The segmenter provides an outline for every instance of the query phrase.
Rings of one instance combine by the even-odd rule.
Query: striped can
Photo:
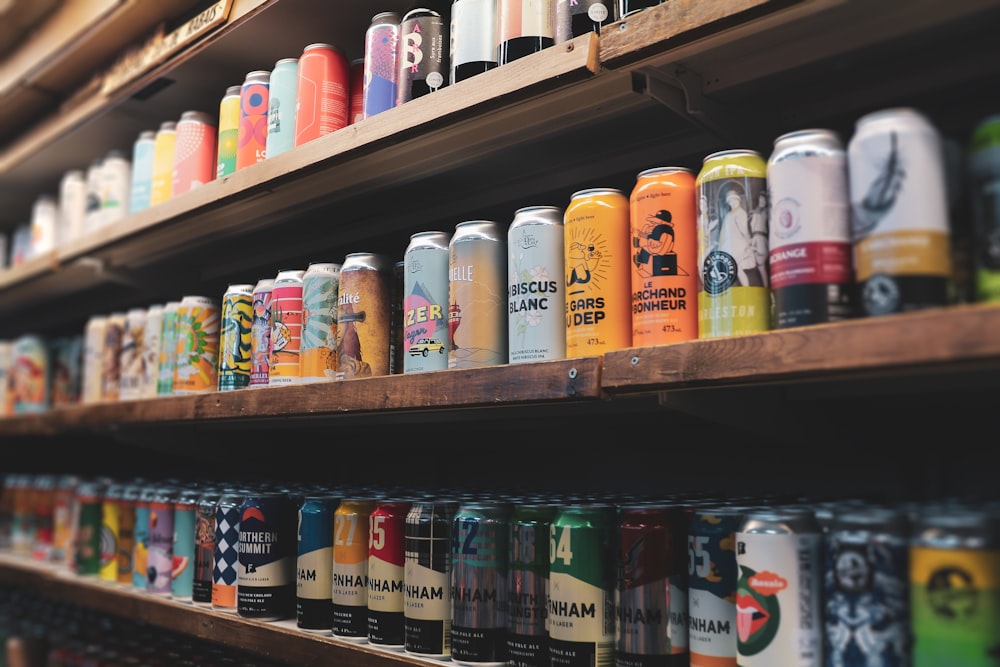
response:
[[[289,385],[298,383],[300,378],[300,357],[302,326],[302,299],[304,270],[280,270],[274,280],[271,293],[271,317],[268,370],[269,376],[268,385],[273,386]]]
[[[448,352],[450,340],[447,315],[449,294],[449,250],[450,234],[442,231],[427,231],[413,234],[404,255],[403,294],[403,340],[405,351],[403,358],[403,373],[448,369]]]
[[[387,375],[390,371],[390,351],[392,279],[392,264],[386,256],[372,253],[352,253],[347,255],[341,269],[337,313],[337,379],[348,379]]]
[[[451,656],[451,630],[452,614],[450,596],[452,560],[452,531],[454,518],[459,503],[443,500],[420,500],[413,503],[407,515],[405,525],[404,585],[405,593],[404,622],[404,652],[427,657],[447,658]]]
[[[241,86],[239,127],[237,132],[236,171],[266,159],[266,142],[267,136],[270,72],[265,70],[257,70],[247,73],[244,82]]]
[[[699,314],[699,338],[712,338],[756,333],[769,330],[771,325],[770,306],[771,295],[768,278],[768,210],[766,204],[766,163],[760,154],[753,150],[736,149],[716,152],[706,156],[696,180],[698,195],[698,232],[700,285],[698,302]]]
[[[173,380],[173,395],[182,394],[205,393],[215,391],[218,384],[220,309],[217,301],[207,297],[190,295],[183,297],[177,310],[176,357]]]
[[[142,385],[145,374],[143,351],[146,327],[146,308],[132,308],[127,311],[122,336],[122,342],[119,357],[119,400],[132,400],[141,398]]]
[[[194,604],[205,605],[210,605],[212,600],[212,581],[213,557],[215,542],[215,528],[216,508],[220,495],[219,491],[213,488],[208,488],[203,491],[197,499],[195,511],[195,533],[192,590],[192,600]]]
[[[295,127],[295,147],[303,144],[347,126],[350,100],[350,65],[343,50],[331,44],[315,43],[306,46],[299,59]]]
[[[180,305],[180,301],[170,301],[164,307],[160,339],[159,366],[157,377],[157,395],[169,395],[173,393],[173,380],[177,357],[177,316]]]
[[[296,624],[298,628],[310,631],[330,632],[333,626],[332,585],[333,557],[334,514],[339,501],[333,495],[310,495],[305,497],[298,509],[298,530],[296,570]]]
[[[250,491],[246,489],[228,489],[222,493],[216,505],[214,529],[213,571],[212,578],[211,605],[213,610],[232,613],[237,612],[237,583],[239,567],[241,504]]]
[[[542,50],[554,44],[554,14],[555,0],[497,0],[497,63],[502,66],[520,58]]]
[[[154,150],[149,202],[151,206],[165,202],[172,197],[173,173],[176,142],[176,131],[177,123],[173,121],[164,121],[159,127],[154,138]]]
[[[121,363],[121,351],[127,314],[121,311],[110,313],[105,331],[105,341],[103,349],[101,372],[102,393],[101,397],[102,401],[111,402],[118,401],[120,396]]]
[[[186,602],[192,602],[194,577],[194,563],[196,556],[196,531],[199,494],[194,488],[184,488],[179,491],[174,501],[174,529],[170,591],[173,599]]]
[[[408,500],[380,499],[370,514],[368,564],[368,642],[379,647],[398,650],[404,647],[404,567],[406,518],[413,502]]]
[[[141,354],[143,358],[143,373],[140,384],[140,397],[145,398],[155,397],[157,393],[157,387],[159,372],[161,339],[163,323],[164,304],[153,304],[146,309],[146,323]]]
[[[436,11],[416,6],[401,17],[397,64],[398,72],[396,106],[439,90],[448,83],[449,71],[449,19]]]
[[[217,132],[215,120],[208,114],[200,111],[184,111],[177,124],[172,189],[172,197],[185,193],[213,180],[217,169],[216,151],[217,147]]]
[[[458,223],[449,243],[449,326],[450,338],[448,368],[478,368],[506,363],[508,358],[508,323],[506,297],[507,271],[506,235],[495,221],[473,220]]]
[[[508,230],[507,244],[508,252],[508,362],[513,364],[566,358],[565,290],[562,279],[565,273],[564,230],[563,209],[552,206],[532,206],[518,209]]]
[[[399,32],[400,34],[400,16],[394,12],[381,12],[374,15],[365,35],[364,71],[362,101],[364,118],[371,117],[395,106],[397,98]]]
[[[631,337],[630,287],[631,283],[629,199],[621,190],[613,188],[594,188],[574,192],[564,216],[566,295],[566,358],[599,355],[611,350],[626,348],[632,344]]]
[[[296,617],[296,539],[297,507],[286,492],[249,493],[240,505],[238,569],[236,594],[237,612],[241,617],[265,621],[275,621]]]
[[[149,208],[150,204],[156,137],[156,132],[152,130],[147,130],[140,133],[133,145],[129,205],[129,213],[133,214]],[[71,224],[70,229],[82,229],[81,225]]]
[[[370,516],[376,505],[376,500],[365,498],[343,498],[334,513],[334,523],[332,587],[333,619],[332,632],[335,637],[357,642],[366,642],[368,635],[368,573]]]
[[[171,591],[173,563],[174,525],[174,505],[178,490],[170,485],[155,488],[149,500],[149,526],[146,559],[146,572],[147,576],[146,591],[158,595],[169,596]]]
[[[513,508],[510,524],[509,557],[507,660],[510,667],[550,667],[548,630],[549,560],[549,527],[556,514],[556,506],[545,502],[516,502]]]
[[[263,278],[258,280],[253,289],[252,300],[251,351],[251,369],[249,387],[269,386],[269,370],[271,315],[271,302],[274,279],[268,278]]]
[[[251,367],[251,340],[253,316],[253,284],[234,283],[228,286],[223,296],[222,303],[219,353],[218,391],[229,391],[249,387]]]
[[[269,103],[267,119],[266,155],[269,159],[285,152],[295,146],[295,129],[298,77],[298,58],[284,58],[277,61],[270,74],[269,85]]]
[[[104,315],[94,315],[87,320],[84,332],[84,342],[82,404],[94,404],[100,402],[103,394],[102,379],[102,371],[103,349],[106,343],[106,331],[110,317]]]
[[[450,42],[450,83],[453,84],[497,67],[497,0],[454,0],[451,7]]]
[[[241,86],[231,86],[226,89],[225,94],[220,103],[219,113],[217,157],[216,178],[222,178],[235,172],[240,119]]]
[[[120,483],[113,483],[107,487],[101,499],[100,562],[98,576],[102,582],[117,583],[118,575],[119,531],[120,527],[119,520],[124,486]]]
[[[341,263],[309,263],[303,277],[302,337],[300,355],[300,381],[304,383],[336,380],[337,369],[337,303],[339,291]]]

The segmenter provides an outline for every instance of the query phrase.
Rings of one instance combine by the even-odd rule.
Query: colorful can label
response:
[[[236,172],[236,159],[239,140],[238,136],[240,123],[241,86],[230,86],[220,103],[218,131],[218,140],[216,174],[216,178],[222,178]]]
[[[282,270],[276,275],[271,294],[271,322],[269,346],[269,385],[273,386],[294,384],[299,382],[300,374],[300,358],[302,327],[302,316],[303,270]]]
[[[146,319],[146,309],[136,308],[128,311],[126,315],[125,326],[123,330],[119,364],[120,370],[120,377],[119,400],[131,400],[141,398],[143,382],[146,372],[144,367],[145,359],[142,353],[145,345]]]
[[[147,486],[141,489],[135,501],[135,524],[132,562],[133,566],[132,575],[132,587],[138,590],[146,590],[148,583],[148,566],[150,501],[154,492],[154,487]]]
[[[133,145],[131,178],[129,204],[129,213],[133,214],[149,208],[151,194],[156,132],[150,130],[142,131]],[[78,230],[83,229],[81,225],[76,224],[71,226]],[[59,205],[62,207],[62,200]]]
[[[449,19],[435,11],[422,8],[414,8],[403,15],[400,25],[396,106],[439,90],[448,83],[449,59]]]
[[[332,576],[333,636],[355,641],[366,641],[368,634],[368,568],[370,515],[377,503],[372,499],[343,499],[334,513],[333,568]]]
[[[115,312],[110,315],[105,330],[105,340],[102,352],[101,379],[102,390],[101,401],[112,402],[119,400],[120,392],[121,368],[121,354],[126,318],[126,312]]]
[[[195,604],[210,605],[212,600],[213,562],[213,555],[214,551],[216,507],[219,499],[219,493],[214,490],[207,490],[197,500],[195,512],[195,530],[192,589],[192,600]]]
[[[497,66],[497,0],[454,0],[451,7],[450,42],[450,83],[453,84]]]
[[[52,374],[51,383],[51,406],[73,405],[79,403],[81,392],[81,370],[83,350],[83,339],[80,335],[57,338],[52,342],[51,359]],[[0,373],[0,381],[4,380],[2,371]]]
[[[452,559],[451,554],[452,529],[457,503],[448,501],[419,501],[413,503],[406,517],[405,532],[405,560],[404,573],[405,589],[404,630],[404,651],[422,656],[443,658],[451,656],[451,628],[452,616],[450,596]]]
[[[222,304],[219,358],[218,387],[219,391],[229,391],[249,386],[251,367],[251,344],[253,313],[253,284],[230,284],[223,296]]]
[[[515,60],[553,45],[555,38],[553,20],[554,0],[497,0],[497,58],[500,65],[507,64]]]
[[[365,36],[363,92],[362,100],[364,118],[371,117],[395,106],[397,98],[399,36],[400,32],[400,16],[394,12],[380,12],[373,17]]]
[[[331,496],[311,496],[305,498],[298,510],[298,529],[296,577],[296,626],[302,629],[329,632],[333,626],[332,585],[334,514],[339,500]]]
[[[506,296],[507,249],[506,236],[496,222],[480,220],[458,223],[449,243],[449,324],[450,338],[448,368],[477,368],[508,363],[508,322]]]
[[[241,169],[266,159],[266,149],[269,96],[269,85],[270,71],[257,70],[248,73],[241,87],[240,102],[240,121],[237,136],[236,169]]]
[[[81,236],[84,232],[87,200],[86,183],[83,170],[73,169],[66,172],[60,181],[58,205],[58,238],[67,243]],[[144,188],[133,180],[134,188],[141,188],[140,197],[145,198],[138,204],[148,207],[149,189],[151,182],[152,156],[155,132],[147,131],[140,137],[143,142],[140,156],[145,180]],[[0,243],[0,268],[5,266],[9,256],[5,237]],[[134,196],[130,192],[129,206],[134,206]],[[136,171],[133,167],[132,178],[136,179]]]
[[[298,146],[347,126],[350,100],[350,65],[343,51],[331,44],[315,43],[305,47],[299,59],[295,129],[295,145]]]
[[[973,225],[973,268],[975,272],[975,286],[976,302],[990,302],[1000,300],[1000,113],[988,117],[979,122],[973,131],[967,153],[967,168]]]
[[[268,386],[270,373],[270,340],[272,321],[272,310],[271,305],[274,280],[269,278],[259,280],[253,289],[252,302],[251,349],[251,370],[249,387]]]
[[[80,484],[77,491],[78,517],[76,536],[75,560],[75,574],[82,576],[98,576],[101,569],[101,559],[102,513],[104,487],[96,482],[85,482]]]
[[[123,490],[119,484],[108,487],[102,499],[101,520],[99,579],[116,584],[118,576],[119,524],[121,494]]]
[[[237,609],[237,587],[240,565],[239,561],[240,541],[240,526],[241,506],[247,494],[241,491],[224,492],[216,506],[216,516],[214,524],[213,575],[211,599],[211,605],[214,610],[235,613]]]
[[[172,191],[172,197],[187,192],[213,180],[217,170],[216,150],[217,146],[217,133],[214,119],[206,113],[198,111],[185,111],[176,126],[176,139]]]
[[[146,568],[147,580],[146,590],[151,593],[168,596],[171,592],[173,563],[174,523],[174,504],[176,492],[173,488],[164,487],[156,490],[149,501],[149,525]]]
[[[450,234],[438,230],[413,234],[404,255],[403,296],[403,338],[405,349],[403,360],[403,372],[408,373],[447,369],[450,338],[447,317],[449,293],[449,250]]]
[[[563,283],[565,268],[564,210],[551,206],[533,206],[518,209],[508,230],[507,244],[508,252],[508,363],[518,363],[566,358],[565,290]]]
[[[728,507],[706,508],[696,509],[688,530],[688,639],[691,667],[736,667],[736,598],[738,575],[736,560],[736,534],[744,515],[744,510]]]
[[[176,363],[174,370],[173,387],[173,394],[205,393],[217,390],[218,376],[220,310],[217,301],[201,296],[184,296],[177,310]]]
[[[406,517],[412,505],[412,501],[400,500],[379,500],[370,515],[368,570],[368,642],[385,648],[401,649],[404,645],[404,573]]]
[[[277,61],[270,74],[269,85],[269,104],[267,118],[266,155],[269,159],[287,151],[295,146],[295,123],[298,77],[298,58],[284,58]]]
[[[186,490],[179,494],[174,506],[174,533],[172,557],[171,584],[170,593],[175,600],[191,601],[193,596],[194,566],[196,543],[197,506],[198,496],[194,491]]]
[[[510,523],[507,656],[509,667],[547,667],[550,663],[548,640],[549,550],[549,526],[556,513],[556,508],[551,503],[515,503]]]
[[[178,310],[181,302],[169,302],[164,306],[160,340],[159,361],[157,379],[157,395],[168,395],[173,393],[173,381],[177,358],[177,332]]]
[[[163,325],[164,305],[154,304],[146,310],[146,323],[142,349],[143,365],[142,363],[143,373],[140,383],[140,395],[143,399],[157,396],[157,390],[161,349],[161,340]]]
[[[308,267],[303,277],[302,337],[300,355],[300,376],[301,382],[331,381],[336,379],[337,367],[337,315],[341,265],[334,263],[312,263]]]
[[[337,314],[337,373],[339,380],[386,375],[390,373],[390,351],[392,279],[392,267],[387,257],[370,253],[352,253],[347,255],[341,269]]]
[[[172,197],[173,174],[176,139],[176,121],[165,121],[160,126],[155,135],[153,164],[149,202],[151,206],[167,201]]]
[[[119,506],[118,525],[118,546],[116,560],[117,565],[116,582],[124,585],[131,586],[133,579],[134,563],[136,516],[136,501],[142,488],[135,484],[124,486],[118,502]]]
[[[73,521],[73,508],[76,488],[80,481],[75,475],[63,475],[58,478],[53,497],[52,515],[53,533],[51,560],[61,564],[66,563],[72,551],[75,528]],[[129,574],[131,578],[131,569]]]
[[[238,614],[242,617],[268,621],[295,618],[296,578],[296,536],[297,509],[287,493],[266,493],[246,495],[240,507],[238,570],[236,596]]]

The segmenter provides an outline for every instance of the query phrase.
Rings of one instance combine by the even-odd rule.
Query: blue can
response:
[[[277,61],[270,75],[269,92],[269,104],[267,118],[266,157],[271,158],[294,147],[295,133],[296,104],[298,80],[298,58],[285,58]]]
[[[241,617],[267,621],[276,621],[295,617],[296,589],[296,521],[297,507],[286,492],[265,492],[246,495],[240,507],[240,517],[237,584],[237,612]]]
[[[394,12],[380,12],[374,16],[365,36],[363,90],[362,95],[363,117],[368,118],[396,106],[398,74],[398,49],[400,33],[400,16]]]
[[[174,599],[188,602],[192,601],[193,591],[198,492],[192,489],[182,489],[177,495],[174,505],[174,528],[170,592]]]
[[[152,178],[156,132],[152,130],[142,131],[133,146],[129,207],[129,214],[133,214],[145,209],[149,208],[152,185]]]
[[[298,510],[297,556],[296,567],[296,626],[304,630],[330,632],[333,625],[332,580],[334,513],[340,501],[332,495],[312,495],[304,498]]]

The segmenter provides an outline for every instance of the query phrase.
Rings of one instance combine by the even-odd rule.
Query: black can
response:
[[[192,601],[196,604],[210,605],[212,601],[213,566],[215,543],[215,527],[216,509],[221,493],[216,489],[206,489],[198,498],[195,511],[195,528],[194,561],[192,592]]]
[[[449,16],[430,8],[418,7],[406,12],[401,20],[398,53],[398,69],[397,106],[436,91],[447,85],[449,77]]]
[[[294,618],[296,597],[296,530],[297,508],[287,493],[257,493],[246,496],[240,508],[239,546],[237,588],[237,612],[241,617],[270,621]]]
[[[407,515],[405,527],[404,581],[404,652],[430,657],[447,658],[451,656],[451,638],[450,628],[452,615],[450,595],[452,558],[452,526],[458,503],[453,501],[419,501],[413,503]]]

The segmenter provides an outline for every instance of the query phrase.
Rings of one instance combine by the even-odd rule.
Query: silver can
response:
[[[496,222],[484,220],[459,222],[449,244],[449,327],[450,335],[449,368],[476,368],[506,363],[508,356],[508,333],[506,299],[506,279],[507,256],[505,236]]]
[[[342,266],[337,310],[338,326],[337,333],[338,379],[348,379],[386,375],[390,373],[391,306],[392,262],[384,255],[363,252],[348,254]]]
[[[309,264],[303,277],[302,308],[302,336],[300,352],[300,381],[306,383],[336,380],[337,370],[337,353],[336,348],[337,326],[337,303],[340,277],[341,263],[315,262]]]
[[[449,244],[451,235],[442,231],[427,231],[413,234],[404,254],[403,293],[403,373],[409,373],[447,369],[450,344],[448,316],[449,292]]]
[[[81,399],[83,404],[94,404],[101,401],[103,392],[102,377],[102,370],[103,350],[106,343],[106,331],[109,320],[108,315],[93,315],[86,323],[84,333],[84,343]]]
[[[508,251],[508,360],[511,364],[565,358],[566,345],[565,292],[564,280],[565,268],[563,209],[553,206],[529,206],[517,210],[508,231],[507,247]]]

